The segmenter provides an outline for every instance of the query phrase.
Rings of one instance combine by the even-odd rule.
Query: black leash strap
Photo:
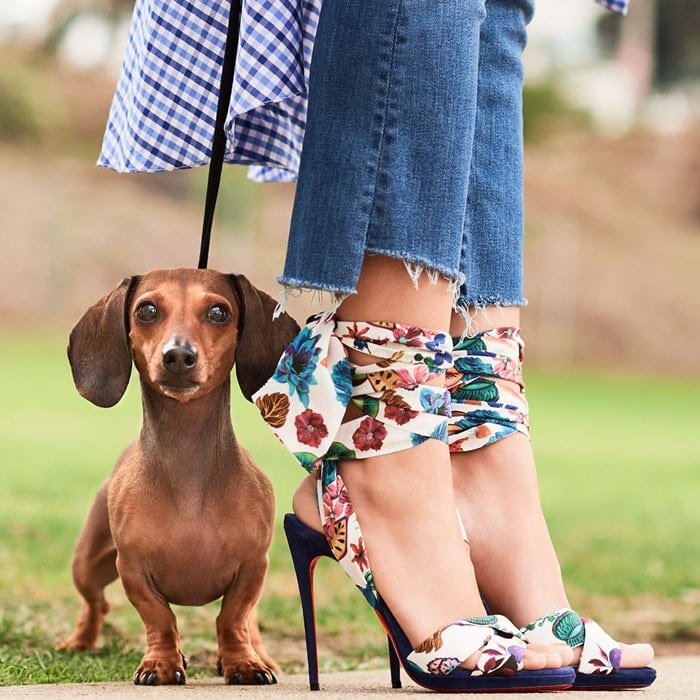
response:
[[[207,267],[214,215],[220,183],[227,140],[225,130],[225,124],[228,112],[232,91],[239,36],[242,0],[232,0],[228,24],[219,95],[207,184],[198,268],[203,269]]]

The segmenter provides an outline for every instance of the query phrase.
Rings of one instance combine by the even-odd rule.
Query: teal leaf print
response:
[[[333,460],[356,459],[356,452],[345,445],[339,442],[333,442],[325,456],[325,459]]]
[[[372,417],[372,418],[376,418],[379,412],[380,403],[379,399],[374,398],[367,396],[362,396],[352,400],[353,402],[363,413]]]
[[[460,430],[464,430],[484,424],[489,423],[497,424],[506,428],[512,428],[516,425],[513,421],[506,418],[496,411],[481,410],[471,411],[454,423]]]
[[[455,370],[461,373],[482,376],[493,376],[493,369],[491,365],[476,357],[460,357],[455,359],[454,364]]]
[[[313,472],[315,468],[315,465],[319,458],[315,454],[308,452],[294,452],[293,455],[306,471]]]
[[[463,339],[455,344],[453,350],[467,351],[473,353],[487,352],[487,347],[481,335],[478,335],[473,337]]]
[[[463,401],[476,401],[491,402],[496,401],[499,397],[499,393],[495,383],[487,379],[480,378],[466,384],[457,389],[452,395],[453,400],[458,402]]]

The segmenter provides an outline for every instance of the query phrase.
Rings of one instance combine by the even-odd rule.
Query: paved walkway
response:
[[[277,686],[251,687],[224,686],[219,679],[194,680],[183,686],[155,687],[137,687],[129,683],[46,685],[0,687],[0,698],[40,698],[64,700],[79,698],[146,699],[168,695],[182,699],[189,698],[198,699],[244,697],[251,698],[304,698],[318,700],[329,700],[337,698],[391,698],[395,700],[408,696],[425,695],[426,691],[406,681],[404,673],[405,688],[398,690],[390,689],[388,670],[362,672],[332,673],[321,676],[321,693],[309,693],[306,676],[296,675],[283,677]],[[618,698],[645,700],[680,700],[685,699],[700,700],[700,656],[659,657],[654,664],[659,673],[656,683],[644,691],[626,692],[599,692],[589,691],[584,694],[565,691],[555,696],[562,699],[579,697],[583,700],[611,700]],[[534,700],[550,695],[543,693],[516,693],[506,696],[510,699]],[[493,698],[493,695],[471,694],[472,698]]]

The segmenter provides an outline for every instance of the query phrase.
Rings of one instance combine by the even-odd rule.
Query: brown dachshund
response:
[[[108,609],[103,588],[120,576],[127,596],[144,621],[147,650],[133,678],[136,684],[184,684],[186,660],[180,648],[176,619],[168,604],[202,605],[223,597],[216,623],[220,672],[228,684],[267,684],[276,682],[274,663],[263,649],[255,614],[268,563],[267,554],[272,535],[274,503],[271,485],[233,434],[230,411],[230,374],[234,365],[242,392],[248,399],[272,374],[276,363],[299,328],[286,313],[273,321],[274,300],[239,275],[226,275],[210,270],[181,269],[155,271],[125,280],[86,312],[71,333],[68,352],[74,380],[79,393],[98,406],[113,407],[125,392],[133,363],[139,372],[142,391],[143,422],[139,438],[123,451],[110,477],[100,489],[77,542],[73,560],[73,580],[85,601],[75,630],[60,646],[66,649],[93,649]]]

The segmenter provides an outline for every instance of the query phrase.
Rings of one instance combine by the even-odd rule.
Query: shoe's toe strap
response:
[[[620,644],[607,634],[595,621],[581,617],[571,609],[562,609],[533,622],[520,629],[529,642],[546,646],[564,643],[573,648],[582,647],[578,672],[586,674],[608,674],[617,672],[620,668],[621,650]]]
[[[422,671],[435,675],[448,675],[468,658],[477,652],[481,652],[472,675],[499,674],[511,674],[523,668],[522,661],[527,644],[519,630],[506,617],[490,615],[481,617],[463,619],[455,622],[439,630],[412,651],[408,656],[408,661]]]

